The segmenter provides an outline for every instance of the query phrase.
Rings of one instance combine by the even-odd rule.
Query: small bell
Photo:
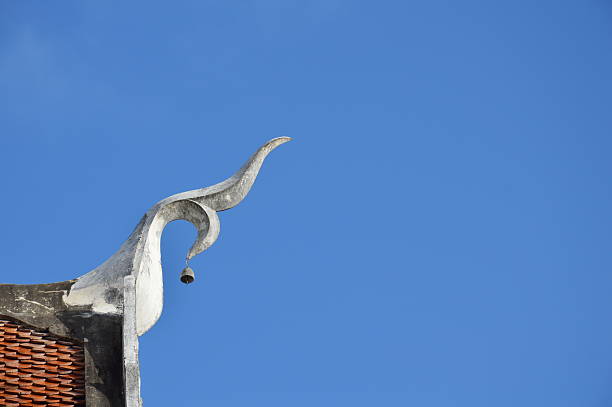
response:
[[[194,281],[195,277],[194,271],[188,266],[186,267],[185,267],[181,273],[180,280],[182,282],[186,284],[190,284]]]

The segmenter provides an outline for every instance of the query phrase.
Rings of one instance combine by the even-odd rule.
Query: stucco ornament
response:
[[[226,180],[212,186],[176,194],[157,203],[146,213],[127,240],[114,255],[92,271],[78,278],[68,294],[64,295],[64,302],[70,306],[82,306],[96,313],[121,314],[123,310],[124,277],[133,276],[135,280],[136,322],[136,331],[139,336],[151,328],[161,316],[163,301],[163,288],[160,246],[160,241],[163,230],[168,223],[177,220],[186,220],[196,227],[198,234],[186,257],[188,260],[208,249],[216,240],[219,234],[220,226],[217,212],[229,209],[241,202],[252,186],[264,160],[269,153],[278,146],[290,140],[290,137],[280,137],[271,140],[258,149],[235,174]]]

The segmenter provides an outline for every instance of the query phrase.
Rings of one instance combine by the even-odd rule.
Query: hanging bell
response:
[[[180,281],[186,284],[190,284],[194,281],[195,277],[194,271],[188,266],[186,267],[185,267],[181,273],[180,277]]]

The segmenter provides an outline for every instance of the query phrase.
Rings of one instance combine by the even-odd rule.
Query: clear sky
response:
[[[285,134],[295,139],[270,154],[250,195],[237,207],[221,214],[221,237],[211,249],[191,262],[198,276],[190,287],[177,279],[196,230],[184,221],[170,224],[162,240],[166,308],[158,324],[141,338],[142,393],[146,406],[248,406],[591,407],[612,405],[612,4],[607,0],[447,1],[252,0],[248,1],[20,1],[0,2],[0,179],[2,187],[1,282],[40,283],[72,279],[94,268],[114,252],[150,206],[168,195],[218,182],[233,173],[262,142]]]

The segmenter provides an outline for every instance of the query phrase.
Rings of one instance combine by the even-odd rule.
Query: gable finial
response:
[[[136,290],[136,334],[141,335],[153,326],[161,314],[163,303],[163,289],[160,247],[161,234],[166,225],[175,220],[185,220],[193,224],[198,232],[196,240],[186,255],[187,261],[209,248],[217,239],[220,229],[220,223],[216,212],[230,209],[242,201],[252,186],[265,158],[273,149],[291,140],[289,137],[279,137],[269,141],[259,148],[234,175],[223,181],[212,186],[176,194],[157,203],[145,214],[128,239],[115,254],[97,268],[79,278],[64,299],[66,305],[90,307],[92,311],[100,313],[122,313],[122,293],[124,276],[133,275],[135,279]]]

